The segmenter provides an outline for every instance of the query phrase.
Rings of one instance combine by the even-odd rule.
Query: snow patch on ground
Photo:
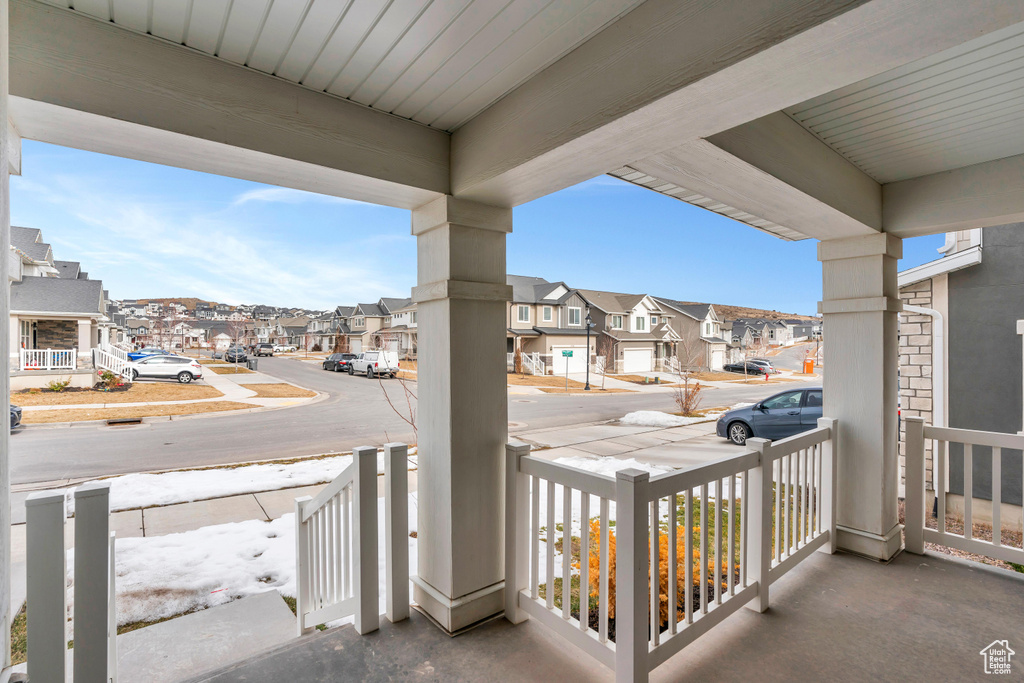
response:
[[[132,474],[101,480],[111,485],[111,511],[115,511],[167,505],[251,493],[314,485],[333,481],[352,461],[352,454],[274,464],[259,464],[230,468],[145,474]],[[384,473],[384,455],[379,451],[377,466],[378,475]],[[74,499],[71,488],[68,492],[68,510],[70,515],[74,510]],[[415,449],[410,449],[410,469],[416,469]]]
[[[287,514],[269,523],[257,520],[211,526],[187,532],[154,537],[117,539],[115,558],[118,625],[155,620],[212,607],[269,590],[276,590],[288,598],[296,595],[296,551],[294,514]],[[384,611],[386,604],[385,580],[384,499],[378,500],[379,543],[380,612]],[[410,533],[416,530],[417,500],[415,493],[410,495],[409,510]],[[409,537],[410,571],[416,573],[416,540]],[[73,585],[73,549],[68,558],[69,585]],[[73,591],[69,591],[68,615],[73,614]],[[331,623],[335,625],[353,621],[349,618]]]
[[[619,420],[619,424],[638,426],[646,426],[666,428],[678,427],[708,421],[710,417],[684,417],[658,411],[636,411],[627,414]]]

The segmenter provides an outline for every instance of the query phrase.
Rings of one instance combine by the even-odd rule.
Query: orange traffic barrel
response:
[[[814,359],[809,357],[804,360],[803,369],[803,374],[812,374],[814,369]]]

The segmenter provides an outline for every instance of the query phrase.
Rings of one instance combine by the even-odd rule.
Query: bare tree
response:
[[[406,404],[405,412],[396,407],[384,385],[382,377],[383,373],[376,373],[379,386],[388,404],[395,413],[413,429],[414,434],[418,436],[418,432],[416,424],[416,413],[412,402],[418,399],[405,378],[396,373],[395,377],[402,389]],[[385,350],[383,335],[379,332],[371,335],[370,341],[376,348]],[[383,355],[386,363],[386,354]]]
[[[704,361],[702,342],[694,337],[683,337],[676,345],[676,352],[678,381],[673,388],[673,397],[679,411],[683,416],[689,416],[697,410],[700,404],[702,387],[693,377],[703,369]]]
[[[610,371],[614,371],[615,358],[617,342],[612,338],[608,336],[601,336],[598,340],[596,350],[596,355],[603,359],[603,366],[601,374],[602,378],[602,391],[605,387],[605,377]]]

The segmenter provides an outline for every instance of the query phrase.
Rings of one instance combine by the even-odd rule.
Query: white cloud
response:
[[[232,206],[239,206],[251,202],[270,202],[296,204],[310,202],[321,202],[363,205],[373,205],[360,201],[339,197],[318,194],[290,188],[278,187],[267,187],[250,190],[239,195],[232,201]]]
[[[91,277],[103,280],[114,296],[197,296],[229,303],[261,303],[328,309],[342,303],[377,300],[380,296],[408,296],[407,274],[389,266],[388,255],[347,258],[345,253],[319,250],[315,239],[289,232],[273,237],[259,237],[242,219],[222,210],[211,211],[210,202],[167,201],[114,193],[109,185],[77,177],[53,178],[53,188],[33,184],[17,188],[37,201],[55,205],[87,227],[68,239],[43,226],[45,236],[61,246],[57,258],[81,260]],[[258,193],[319,196],[281,188],[265,188],[242,196]],[[245,201],[275,201],[264,196],[253,196]]]

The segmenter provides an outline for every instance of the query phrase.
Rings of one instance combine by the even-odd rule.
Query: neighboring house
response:
[[[307,325],[307,333],[310,346],[310,350],[320,350],[329,351],[333,348],[336,335],[336,327],[337,323],[336,318],[333,312],[321,314],[309,321]]]
[[[377,304],[384,308],[390,314],[385,318],[384,326],[380,334],[385,343],[386,347],[397,352],[402,359],[415,360],[417,356],[418,342],[417,307],[411,298],[400,299],[396,298],[381,298]]]
[[[107,303],[101,280],[89,280],[77,262],[54,262],[51,246],[43,241],[41,231],[37,229],[12,226],[10,250],[10,327],[12,388],[42,387],[54,374],[71,375],[73,386],[93,386],[92,352],[110,333],[110,320],[106,315]]]
[[[557,374],[585,372],[588,362],[592,362],[596,348],[598,333],[592,328],[590,347],[588,351],[586,322],[588,303],[577,290],[572,289],[563,282],[550,282],[538,277],[507,275],[507,282],[513,289],[512,301],[508,303],[507,326],[507,352],[514,355],[517,349],[533,358],[534,353],[551,373]]]
[[[899,392],[902,417],[919,416],[932,425],[1016,434],[1022,430],[1022,321],[1024,317],[1024,272],[1021,268],[1021,255],[1024,251],[1024,223],[984,228],[967,230],[948,233],[938,259],[898,274],[899,294],[905,308],[899,317]],[[991,493],[992,461],[990,448],[974,446],[972,461],[974,521],[991,521]],[[1009,460],[1001,469],[1002,524],[1021,529],[1022,481],[1019,468]],[[945,480],[947,510],[963,512],[964,479],[963,446],[950,443]],[[925,440],[926,485],[929,490],[935,490],[931,440]],[[899,434],[901,463],[905,454],[905,421]]]
[[[721,322],[712,304],[686,303],[656,296],[654,301],[676,313],[667,321],[680,338],[677,349],[677,358],[684,367],[696,366],[713,371],[721,370],[727,361],[728,349],[728,341],[723,337]]]
[[[307,333],[307,327],[311,318],[307,316],[294,316],[292,317],[283,317],[276,320],[274,326],[274,343],[282,345],[290,345],[300,349],[306,349]]]
[[[384,327],[384,321],[388,316],[388,312],[378,303],[370,304],[357,304],[348,319],[348,328],[347,337],[350,350],[354,353],[359,353],[366,350],[377,348],[377,342],[374,335]]]
[[[650,372],[664,367],[665,359],[677,356],[677,345],[681,338],[669,322],[677,313],[645,294],[627,294],[579,289],[579,294],[590,306],[594,325],[593,332],[604,336],[596,351],[602,355],[603,345],[610,345],[614,365],[614,372],[630,374]]]
[[[151,340],[151,321],[144,319],[140,319],[128,318],[125,323],[126,341],[133,345],[147,346]]]
[[[744,327],[750,328],[766,347],[772,347],[787,346],[793,344],[793,336],[790,328],[784,321],[756,318],[739,318],[731,321],[734,339],[739,336],[737,332]]]

